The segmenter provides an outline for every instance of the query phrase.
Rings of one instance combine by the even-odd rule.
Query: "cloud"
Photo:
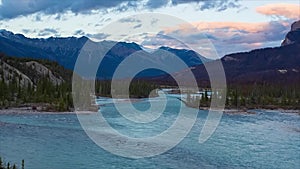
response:
[[[52,36],[52,35],[56,36],[60,36],[59,32],[57,30],[48,28],[46,28],[44,29],[39,31],[38,36]]]
[[[197,32],[204,33],[212,37],[211,39],[224,39],[222,40],[228,39],[232,39],[231,43],[241,43],[242,40],[245,43],[249,42],[250,43],[257,41],[272,41],[282,39],[289,29],[292,22],[292,20],[278,20],[280,21],[262,22],[257,23],[237,22],[196,22],[192,23],[193,27],[190,25],[179,25],[178,27],[168,28],[164,32],[169,33],[184,34],[190,36]]]
[[[279,41],[283,40],[288,31],[290,26],[286,24],[279,21],[271,21],[273,22],[266,23],[262,23],[260,24],[261,28],[258,28],[257,31],[253,32],[249,32],[235,33],[233,37],[231,38],[224,40],[233,44],[244,43],[252,44],[259,43],[264,43],[268,42]]]
[[[65,0],[61,1],[55,0],[28,0],[24,1],[16,0],[2,0],[2,4],[0,6],[0,18],[5,18],[9,19],[14,18],[20,16],[24,16],[38,12],[43,12],[41,13],[49,14],[62,13],[69,10],[73,12],[74,13],[82,13],[87,12],[93,9],[105,9],[113,7],[117,7],[119,5],[126,2],[131,5],[132,8],[135,4],[135,0],[99,0]]]
[[[154,49],[158,48],[162,46],[166,46],[170,47],[177,48],[187,49],[189,47],[177,39],[173,38],[173,37],[158,33],[159,34],[153,35],[147,34],[143,37],[144,41],[140,44],[145,47]]]
[[[239,7],[238,0],[218,0],[214,1],[206,0],[149,0],[144,3],[144,1],[132,0],[64,0],[60,1],[56,0],[2,0],[2,4],[0,6],[0,19],[10,19],[15,18],[19,16],[24,16],[36,13],[51,14],[60,14],[65,12],[70,11],[74,13],[80,13],[89,14],[93,10],[102,10],[104,13],[108,9],[113,8],[112,12],[123,12],[130,9],[134,9],[141,6],[141,9],[156,9],[165,6],[169,4],[174,6],[180,4],[197,3],[198,9],[201,10],[215,8],[219,11],[225,10],[228,8],[232,8]],[[61,16],[57,16],[58,21]]]
[[[22,29],[21,32],[23,32],[24,34],[28,34],[31,33],[29,34],[35,33],[38,31],[35,29],[31,30],[33,29]]]
[[[141,20],[130,17],[126,17],[128,18],[123,18],[119,20],[118,21],[118,22],[125,23],[130,23],[134,22],[139,23],[141,22]]]
[[[22,32],[26,34],[31,32],[31,30],[29,29],[22,29]]]
[[[258,7],[256,9],[257,12],[268,16],[273,16],[281,18],[283,17],[291,19],[300,19],[300,5],[294,4],[282,3],[279,3],[275,4],[270,4]]]
[[[193,22],[189,24],[185,24],[179,25],[176,27],[165,28],[165,32],[170,32],[174,31],[179,30],[182,32],[186,32],[186,33],[198,30],[198,31],[207,32],[211,32],[226,31],[229,33],[241,32],[241,33],[245,32],[250,33],[254,33],[262,31],[266,29],[266,27],[269,27],[270,23],[274,23],[279,22],[286,27],[290,26],[290,20],[280,20],[282,21],[266,22],[256,22],[252,23],[248,22]]]
[[[96,34],[86,34],[86,36],[94,40],[99,41],[104,40],[111,35],[103,33],[98,33]]]
[[[289,30],[291,24],[294,20],[277,20],[279,21],[263,22],[256,23],[238,22],[196,22],[192,23],[192,26],[187,24],[165,29],[162,33],[171,37],[178,36],[181,41],[188,42],[188,46],[192,45],[201,47],[205,39],[213,43],[216,49],[221,56],[230,53],[242,51],[246,51],[258,48],[272,46],[279,46],[282,41]],[[209,55],[212,50],[205,53]]]
[[[57,20],[61,20],[62,17],[61,14],[57,14],[54,19]]]
[[[74,33],[75,36],[85,36],[93,40],[98,41],[104,40],[110,36],[109,34],[101,33],[93,34],[85,33],[83,30],[79,29],[80,30],[76,30]]]
[[[86,34],[85,33],[83,30],[78,30],[74,32],[74,35],[78,35],[82,36]]]
[[[132,28],[135,29],[142,27],[142,24],[137,24],[139,25],[136,25]]]
[[[39,14],[37,16],[36,14],[35,21],[39,22],[37,21],[42,21],[41,17]]]
[[[229,8],[236,8],[240,7],[240,4],[237,2],[240,0],[172,0],[172,4],[177,5],[177,4],[192,3],[196,3],[200,6],[198,8],[199,10],[214,9],[214,8],[218,10],[216,11],[223,11]]]
[[[153,9],[162,7],[168,4],[169,2],[169,0],[149,0],[146,5],[148,7]]]
[[[146,7],[153,9],[160,8],[168,5],[169,4],[173,5],[173,6],[182,4],[195,3],[198,10],[215,9],[217,9],[217,11],[223,11],[229,8],[236,8],[240,7],[240,4],[237,2],[240,0],[148,0],[147,4],[146,2]]]

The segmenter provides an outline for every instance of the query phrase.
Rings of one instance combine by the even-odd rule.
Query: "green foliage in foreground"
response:
[[[1,156],[0,158],[0,169],[17,169],[17,167],[14,163],[12,166],[9,162],[7,163],[3,162]],[[25,164],[24,160],[22,160],[21,167],[21,169],[24,169],[25,168]]]

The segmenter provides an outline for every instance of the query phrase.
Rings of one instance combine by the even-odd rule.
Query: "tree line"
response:
[[[16,163],[15,165],[14,163],[11,167],[11,165],[8,161],[7,163],[3,162],[1,156],[0,158],[0,169],[17,169]],[[21,165],[21,169],[24,169],[25,168],[25,164],[24,160],[22,160]]]
[[[36,85],[31,85],[30,83],[26,85],[21,85],[15,76],[11,81],[5,81],[3,77],[0,77],[0,108],[16,107],[28,104],[34,105],[34,103],[40,103],[36,105],[43,105],[45,111],[68,111],[72,107],[71,86],[70,82],[63,82],[60,84],[53,84],[47,77],[43,77],[37,80]]]
[[[159,86],[153,83],[144,81],[142,80],[134,80],[130,83],[129,88],[129,96],[131,98],[145,98],[149,96],[152,97],[157,96],[157,92],[155,90],[159,88]],[[112,83],[111,80],[97,80],[95,86],[96,96],[101,96],[112,97],[111,88]],[[120,80],[121,81],[116,82],[116,89],[113,90],[113,92],[117,94],[122,93],[126,93],[127,90],[128,92],[128,89],[125,89],[123,85],[124,81]]]
[[[279,108],[290,109],[300,109],[300,86],[295,84],[288,85],[276,84],[242,84],[244,85],[238,84],[240,85],[229,85],[226,94],[226,102],[225,104],[226,108],[235,108],[240,109],[245,108],[250,109],[260,108],[275,109]],[[225,92],[217,89],[213,91],[210,89],[205,89],[204,93],[199,97],[192,97],[190,93],[187,94],[187,104],[192,107],[199,105],[199,107],[209,107],[211,102],[212,97],[219,98],[223,95],[220,93]]]
[[[69,111],[73,110],[72,85],[71,81],[72,75],[69,71],[65,70],[54,63],[47,61],[41,60],[34,60],[45,65],[55,74],[59,77],[64,77],[64,81],[59,84],[54,84],[50,79],[49,75],[36,75],[36,73],[22,65],[28,61],[33,61],[25,58],[13,58],[4,56],[0,60],[4,61],[17,69],[28,76],[32,81],[34,83],[21,84],[22,76],[14,73],[14,76],[4,77],[4,71],[2,68],[0,71],[0,108],[4,108],[24,106],[32,106],[33,110],[38,108],[44,111]],[[139,80],[134,80],[130,85],[129,89],[130,97],[138,98],[142,98],[146,97],[155,89],[159,87],[151,83]],[[102,96],[111,97],[111,80],[96,80],[95,85],[95,96]],[[120,88],[118,89],[122,89],[122,81],[119,82]],[[155,96],[155,93],[152,93],[152,96]]]

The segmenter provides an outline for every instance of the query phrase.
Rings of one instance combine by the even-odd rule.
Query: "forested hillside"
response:
[[[0,108],[19,107],[31,107],[32,109],[36,109],[44,111],[73,111],[72,86],[72,76],[73,72],[64,68],[55,62],[44,60],[24,58],[9,57],[1,53],[0,58]],[[141,98],[148,97],[150,92],[157,88],[157,86],[153,84],[140,81],[133,81],[130,86],[130,97],[135,98]],[[95,96],[100,96],[111,97],[111,81],[97,80],[95,87]],[[121,81],[119,85],[123,85]]]
[[[37,108],[42,110],[55,111],[57,110],[60,111],[70,110],[72,106],[71,87],[71,83],[72,71],[67,70],[57,64],[57,63],[44,60],[31,59],[10,57],[1,54],[0,59],[0,107],[4,108],[14,106],[32,106],[34,110]]]

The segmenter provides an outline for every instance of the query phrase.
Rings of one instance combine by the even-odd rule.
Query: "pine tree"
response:
[[[2,159],[0,156],[0,169],[4,169]]]
[[[25,162],[23,158],[21,166],[22,168],[20,169],[24,169],[25,167]]]

